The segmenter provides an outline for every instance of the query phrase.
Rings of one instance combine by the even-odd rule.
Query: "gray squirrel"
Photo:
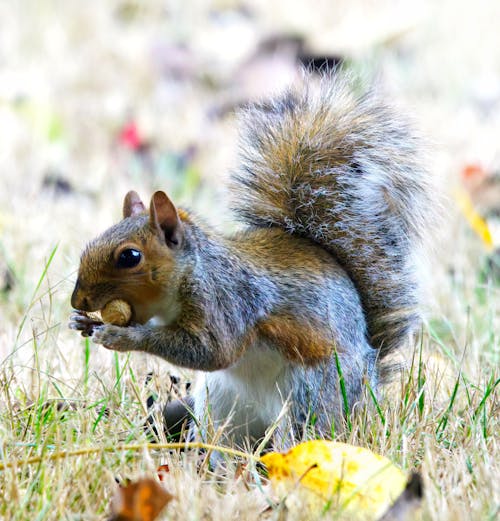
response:
[[[167,423],[176,423],[190,409],[203,435],[211,421],[215,428],[225,423],[227,434],[240,444],[249,439],[260,440],[280,416],[275,435],[284,443],[303,435],[305,426],[312,422],[317,433],[326,437],[341,426],[346,413],[361,399],[367,382],[376,393],[382,360],[409,339],[421,327],[418,256],[425,235],[433,225],[435,212],[430,177],[420,159],[419,142],[403,117],[372,91],[358,95],[350,77],[339,72],[326,75],[318,81],[306,76],[300,84],[274,100],[248,105],[240,115],[242,126],[239,167],[232,174],[228,186],[233,209],[244,228],[226,235],[200,222],[186,210],[176,208],[165,192],[154,192],[148,209],[133,190],[124,197],[123,220],[89,243],[82,254],[77,283],[70,302],[76,310],[69,325],[111,350],[150,352],[175,365],[204,372],[190,399],[183,404],[171,404],[172,420],[166,407]],[[126,327],[98,322],[86,313],[101,309],[113,299],[124,299],[132,308],[132,323]],[[286,403],[286,414],[279,415]],[[161,326],[151,320],[160,318]]]

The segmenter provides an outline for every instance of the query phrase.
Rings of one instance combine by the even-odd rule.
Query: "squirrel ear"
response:
[[[156,191],[152,197],[150,207],[150,225],[161,232],[169,246],[176,246],[180,245],[182,234],[181,222],[178,215],[177,210],[173,203],[163,191]]]
[[[137,215],[144,213],[146,209],[139,196],[135,191],[129,191],[126,195],[123,204],[123,217],[125,218]]]

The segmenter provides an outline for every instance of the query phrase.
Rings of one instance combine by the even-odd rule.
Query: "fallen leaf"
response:
[[[263,456],[260,461],[267,467],[270,480],[276,492],[283,497],[288,508],[305,507],[317,514],[327,510],[335,512],[341,519],[358,520],[375,520],[380,518],[401,494],[405,488],[407,481],[406,475],[386,458],[376,454],[365,448],[324,440],[314,440],[300,444],[286,453],[270,453]]]
[[[165,479],[166,473],[167,475],[170,471],[170,468],[168,464],[161,464],[157,469],[157,471],[158,477],[160,481],[164,481]]]
[[[461,173],[463,180],[478,179],[482,179],[486,176],[486,172],[484,168],[480,164],[474,163],[470,163],[463,166]]]
[[[464,190],[457,190],[455,196],[458,205],[469,224],[474,231],[482,240],[487,249],[489,250],[493,249],[493,238],[487,222],[476,210],[468,193]]]
[[[158,482],[151,478],[142,478],[137,481],[119,487],[111,503],[111,516],[108,521],[151,521],[155,520],[165,506],[175,497],[165,490]]]
[[[134,121],[130,121],[124,125],[120,132],[118,139],[121,145],[128,149],[135,150],[139,150],[143,142],[142,138],[138,129],[137,125]]]

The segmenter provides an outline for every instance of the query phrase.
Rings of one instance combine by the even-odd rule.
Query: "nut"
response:
[[[132,310],[130,305],[124,300],[117,299],[111,301],[107,303],[101,311],[101,315],[103,322],[108,323],[119,326],[125,326],[129,324],[132,316]]]

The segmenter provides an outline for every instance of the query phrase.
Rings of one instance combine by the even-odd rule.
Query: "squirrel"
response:
[[[310,77],[273,100],[250,104],[241,111],[242,128],[238,166],[227,183],[233,209],[243,228],[225,235],[203,223],[185,209],[178,208],[162,190],[154,193],[147,209],[134,190],[125,195],[122,220],[88,244],[82,253],[78,276],[71,302],[75,310],[69,325],[108,349],[152,353],[175,365],[204,372],[186,405],[203,437],[211,426],[224,426],[225,432],[238,442],[263,439],[271,426],[283,445],[305,434],[309,425],[320,435],[329,436],[343,428],[345,417],[361,399],[367,384],[376,393],[384,358],[412,338],[421,326],[419,251],[434,220],[433,191],[429,172],[421,165],[419,141],[407,121],[372,89],[360,94],[349,75],[330,72],[317,81]],[[87,315],[114,299],[123,299],[132,307],[132,323],[126,327],[100,323]],[[172,408],[175,423],[186,415],[176,402]]]

